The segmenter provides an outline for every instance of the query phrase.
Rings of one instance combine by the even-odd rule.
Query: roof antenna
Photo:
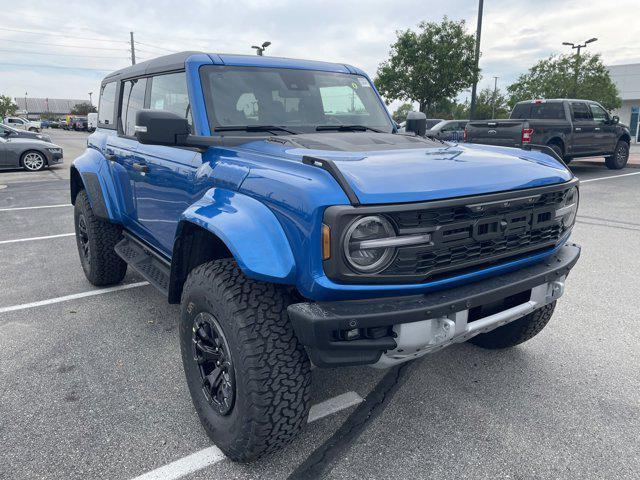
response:
[[[271,45],[271,42],[270,41],[266,41],[260,46],[253,46],[250,48],[256,49],[256,54],[259,56],[263,56],[263,54],[266,48]]]

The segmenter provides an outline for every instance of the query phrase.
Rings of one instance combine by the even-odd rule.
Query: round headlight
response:
[[[384,269],[392,259],[396,248],[385,246],[380,246],[378,240],[388,239],[396,236],[395,230],[389,221],[380,216],[367,216],[355,220],[349,227],[346,232],[344,239],[344,250],[347,261],[354,270],[360,273],[375,273]]]

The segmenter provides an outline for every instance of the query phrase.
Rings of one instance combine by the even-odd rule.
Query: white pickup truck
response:
[[[40,132],[42,127],[40,121],[32,121],[19,117],[6,117],[3,123],[12,127],[33,132]]]

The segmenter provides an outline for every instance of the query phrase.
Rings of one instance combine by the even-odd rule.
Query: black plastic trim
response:
[[[81,175],[84,185],[90,200],[93,212],[97,217],[109,220],[108,212],[99,180],[97,174],[90,172],[83,172]]]
[[[531,266],[473,283],[428,294],[367,300],[354,300],[330,302],[313,302],[293,304],[288,307],[288,314],[298,338],[306,347],[313,362],[319,367],[329,367],[375,363],[383,350],[395,348],[395,341],[390,336],[374,340],[337,341],[333,338],[333,331],[359,328],[382,327],[423,320],[491,303],[525,291],[568,274],[579,259],[581,248],[575,244],[566,244],[547,259]]]
[[[304,155],[302,159],[302,162],[307,165],[319,167],[328,172],[336,181],[347,196],[352,206],[359,206],[360,202],[356,194],[342,173],[332,160],[318,157],[308,156]]]

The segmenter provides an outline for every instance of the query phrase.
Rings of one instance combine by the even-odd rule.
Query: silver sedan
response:
[[[28,171],[36,171],[41,170],[48,166],[63,163],[63,151],[61,147],[55,144],[41,140],[2,135],[0,138],[0,169],[10,169],[23,168]]]

